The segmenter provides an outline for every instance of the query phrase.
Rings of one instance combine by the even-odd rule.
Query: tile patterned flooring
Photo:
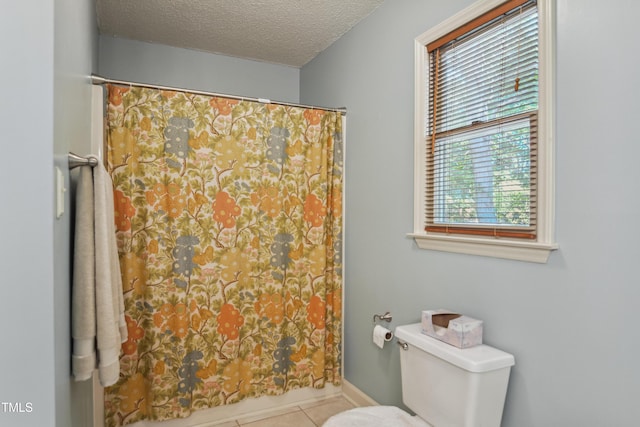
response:
[[[313,427],[321,426],[330,417],[335,414],[355,407],[355,406],[343,397],[333,397],[319,401],[281,409],[277,409],[268,413],[264,413],[259,416],[249,416],[232,421],[217,425],[216,427]]]

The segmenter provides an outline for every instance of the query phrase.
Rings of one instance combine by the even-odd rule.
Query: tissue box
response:
[[[467,348],[482,344],[483,326],[483,322],[478,320],[443,309],[437,310],[428,310],[422,311],[421,322],[422,332],[427,335],[459,348]]]

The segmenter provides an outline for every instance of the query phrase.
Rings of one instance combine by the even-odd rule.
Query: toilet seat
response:
[[[345,411],[330,417],[323,425],[323,427],[389,427],[393,426],[402,427],[432,427],[420,418],[416,416],[412,416],[399,408],[392,406],[372,406],[370,407],[360,407]]]

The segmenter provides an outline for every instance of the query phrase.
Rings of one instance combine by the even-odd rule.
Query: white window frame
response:
[[[426,172],[425,167],[427,155],[426,126],[426,113],[428,109],[428,100],[429,56],[426,51],[426,45],[505,2],[505,0],[480,0],[417,37],[414,42],[415,57],[414,182],[414,231],[408,235],[414,239],[419,248],[541,263],[546,263],[551,252],[558,248],[555,238],[555,150],[554,146],[555,126],[554,104],[555,100],[555,19],[554,0],[538,0],[539,38],[539,98],[538,121],[538,210],[537,237],[535,241],[524,241],[477,236],[464,236],[439,233],[429,233],[425,232],[426,220]]]

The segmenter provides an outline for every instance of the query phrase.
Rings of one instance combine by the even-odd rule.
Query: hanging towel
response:
[[[120,371],[119,358],[121,343],[127,340],[127,330],[124,315],[124,303],[122,289],[122,285],[115,233],[113,190],[112,180],[100,161],[93,169],[94,181],[94,206],[95,251],[96,325],[96,335],[98,354],[100,381],[103,386],[114,385],[118,381]]]
[[[90,379],[96,365],[95,342],[96,330],[95,307],[95,266],[93,201],[93,183],[92,168],[88,166],[80,166],[76,190],[76,210],[73,267],[72,306],[72,333],[73,343],[72,366],[73,375],[77,381]]]
[[[97,347],[97,359],[100,382],[105,387],[116,383],[120,373],[119,356],[122,342],[127,341],[127,330],[124,315],[124,303],[114,224],[113,186],[110,178],[102,163],[98,161],[93,169],[92,206],[84,199],[77,203],[76,224],[79,220],[83,228],[76,229],[76,241],[80,240],[80,245],[75,248],[74,262],[93,264],[94,278],[86,285],[82,267],[78,267],[80,274],[77,283],[74,275],[73,309],[74,355],[74,375],[77,380],[87,379],[90,375],[85,372]],[[93,259],[89,261],[87,253],[78,254],[87,244],[93,247]],[[86,176],[82,166],[81,177],[82,181],[78,181],[78,193],[81,189],[80,185]],[[93,233],[86,233],[86,226],[90,221],[93,225]],[[90,351],[87,347],[89,340],[92,344]],[[93,315],[93,324],[87,319]],[[83,182],[82,191],[87,191]],[[87,337],[93,330],[93,337]],[[95,355],[91,371],[95,365]],[[86,301],[93,296],[93,301]],[[79,324],[86,320],[87,324]]]

